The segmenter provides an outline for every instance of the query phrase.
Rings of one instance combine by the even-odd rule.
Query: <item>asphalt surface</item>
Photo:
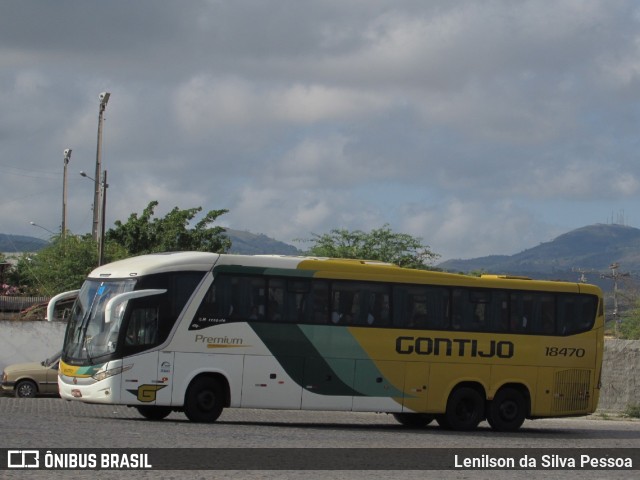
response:
[[[301,455],[312,449],[343,449],[348,454],[359,451],[350,449],[370,449],[382,459],[392,451],[439,448],[443,455],[462,449],[493,449],[523,449],[534,452],[538,449],[551,449],[561,454],[568,448],[587,451],[628,452],[640,457],[640,421],[624,420],[599,416],[571,419],[548,419],[525,422],[520,431],[513,433],[496,433],[485,422],[474,432],[455,432],[443,430],[435,425],[419,430],[410,430],[400,426],[389,414],[226,409],[216,424],[208,425],[190,423],[182,413],[174,412],[165,420],[154,422],[143,419],[135,409],[122,406],[91,405],[54,398],[22,399],[0,396],[0,449],[98,449],[117,448],[142,449],[146,448],[185,449],[180,452],[201,448],[274,448],[291,449],[291,455]],[[326,471],[295,470],[158,470],[130,472],[118,471],[0,471],[0,478],[169,478],[251,478],[337,478],[410,478],[528,478],[640,478],[639,464],[635,470],[600,470],[558,469],[553,471],[456,469],[452,470],[406,470],[396,465],[393,470],[332,470],[331,458],[327,458]],[[316,450],[323,454],[332,450]]]

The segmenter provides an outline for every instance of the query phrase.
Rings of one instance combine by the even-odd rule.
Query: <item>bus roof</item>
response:
[[[127,278],[156,273],[187,270],[192,271],[209,271],[221,255],[217,254],[204,252],[168,252],[164,253],[151,254],[132,257],[110,263],[99,267],[93,270],[89,275],[90,278]]]
[[[313,271],[313,275],[321,278],[352,279],[396,282],[401,283],[435,284],[446,286],[463,286],[475,288],[497,288],[531,290],[584,292],[601,295],[601,290],[597,286],[578,283],[543,280],[532,280],[526,277],[503,275],[484,275],[477,277],[460,274],[402,268],[392,264],[375,261],[280,255],[251,255],[219,254],[203,252],[169,252],[137,256],[118,261],[96,268],[88,277],[93,278],[131,278],[144,275],[175,271],[208,271],[215,265],[224,265]]]

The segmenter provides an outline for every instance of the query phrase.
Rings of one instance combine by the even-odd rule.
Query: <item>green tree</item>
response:
[[[314,233],[314,238],[306,241],[314,243],[306,253],[315,256],[372,260],[387,262],[403,267],[423,269],[429,269],[431,263],[440,256],[432,252],[429,246],[423,244],[421,238],[417,238],[407,234],[393,232],[386,223],[382,228],[375,229],[368,233],[360,230],[333,229],[328,233],[320,235]]]
[[[97,245],[90,235],[78,236],[67,232],[66,237],[54,236],[50,244],[38,252],[23,254],[11,275],[14,283],[21,286],[29,293],[39,295],[51,296],[61,292],[80,288],[86,276],[98,265],[98,254]],[[105,242],[105,262],[110,262],[127,256],[126,250],[113,242]]]
[[[630,309],[624,316],[619,326],[619,338],[634,340],[640,339],[640,300],[637,300],[634,308]]]
[[[151,201],[139,217],[137,213],[132,213],[126,223],[115,221],[115,228],[109,230],[106,234],[106,239],[120,244],[132,255],[171,251],[202,251],[224,253],[231,247],[231,240],[224,235],[225,229],[219,226],[211,226],[217,219],[221,215],[229,210],[210,210],[192,229],[188,228],[190,222],[203,209],[200,207],[183,210],[176,207],[163,218],[152,218],[158,201]]]

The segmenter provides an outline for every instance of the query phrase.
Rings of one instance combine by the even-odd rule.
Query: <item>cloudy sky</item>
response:
[[[95,172],[99,92],[111,92],[104,123],[103,166],[108,172],[107,228],[158,199],[158,216],[174,208],[229,209],[218,221],[223,226],[265,234],[288,243],[337,228],[370,230],[389,224],[393,230],[418,236],[444,259],[515,253],[587,224],[614,222],[640,227],[640,119],[640,4],[634,1],[600,0],[465,1],[377,0],[90,1],[6,0],[0,6],[0,233],[49,236],[29,222],[59,231],[62,214],[63,150],[73,149],[68,176],[68,228],[76,234],[91,231],[93,184],[77,172]]]

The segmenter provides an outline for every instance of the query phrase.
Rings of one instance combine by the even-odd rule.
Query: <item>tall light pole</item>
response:
[[[102,92],[99,96],[100,101],[97,138],[97,151],[96,155],[95,182],[93,210],[93,219],[92,236],[95,241],[99,241],[99,230],[100,212],[99,214],[101,195],[101,189],[99,180],[102,172],[101,160],[102,152],[102,131],[104,116],[104,112],[110,96],[110,92]]]
[[[80,175],[93,181],[99,185],[99,192],[100,216],[99,221],[100,227],[98,233],[98,237],[97,241],[98,245],[98,266],[102,266],[104,259],[104,251],[106,216],[106,200],[108,184],[107,181],[107,172],[105,169],[102,174],[102,180],[98,182],[93,178],[87,175],[85,171],[80,171]]]
[[[63,182],[63,187],[62,210],[62,215],[61,232],[62,238],[65,238],[66,232],[66,217],[67,195],[67,167],[71,157],[72,149],[64,149],[64,159]]]
[[[100,238],[98,244],[98,266],[103,265],[104,261],[105,228],[106,208],[106,201],[108,184],[107,181],[107,170],[104,170],[103,173],[101,185],[101,195],[102,199],[101,208],[101,219]]]

